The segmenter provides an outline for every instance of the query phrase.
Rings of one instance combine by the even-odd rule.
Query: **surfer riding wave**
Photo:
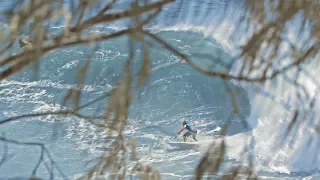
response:
[[[179,136],[180,134],[180,133],[186,129],[187,131],[183,136],[184,142],[186,142],[188,136],[189,137],[191,135],[192,135],[194,140],[197,141],[196,137],[197,131],[198,133],[197,129],[194,128],[185,121],[183,121],[183,127],[178,133]]]

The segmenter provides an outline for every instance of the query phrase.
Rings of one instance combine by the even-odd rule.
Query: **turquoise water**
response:
[[[190,179],[196,166],[204,152],[206,148],[179,148],[170,146],[164,140],[173,136],[181,127],[181,121],[186,120],[199,129],[203,135],[212,136],[217,136],[233,109],[232,103],[221,79],[206,76],[198,72],[158,45],[151,47],[152,72],[149,82],[134,91],[135,98],[130,108],[129,125],[125,132],[127,137],[132,136],[136,137],[138,153],[143,162],[150,163],[159,171],[164,179]],[[60,109],[62,105],[63,98],[69,88],[75,86],[75,77],[79,66],[84,64],[93,47],[83,46],[79,46],[54,51],[42,59],[38,76],[34,74],[32,66],[0,83],[0,102],[1,106],[0,119],[20,114],[22,112],[35,112]],[[72,179],[92,167],[87,162],[100,156],[105,149],[102,147],[100,135],[101,131],[87,122],[77,118],[49,116],[40,118],[28,118],[0,126],[0,133],[5,133],[5,137],[25,142],[42,142],[49,150],[51,155],[61,169],[62,173],[56,171],[54,179]],[[223,41],[213,31],[218,16],[223,16],[225,1],[201,1],[191,3],[186,1],[178,1],[165,10],[154,22],[150,30],[171,44],[176,48],[185,53],[202,66],[211,67],[215,62],[231,63],[231,52]],[[230,147],[227,152],[226,166],[236,165],[240,159],[240,152],[248,137],[254,136],[255,143],[251,145],[251,151],[261,179],[286,179],[319,178],[319,167],[317,159],[313,164],[307,163],[302,166],[296,165],[282,155],[292,151],[281,150],[276,152],[270,151],[264,145],[269,143],[270,132],[277,130],[279,127],[271,121],[263,126],[259,120],[267,117],[263,114],[258,114],[257,103],[251,88],[240,86],[228,81],[233,90],[239,89],[237,96],[241,114],[233,118],[227,134],[227,141]],[[121,78],[121,71],[128,54],[127,39],[123,37],[106,42],[101,43],[92,60],[83,95],[82,102],[94,99],[106,92]],[[6,179],[16,177],[26,178],[30,176],[39,157],[40,148],[17,145],[8,145],[8,152],[9,160],[0,167],[0,179]],[[126,21],[121,23],[95,29],[95,31],[108,32],[114,31],[125,27]],[[101,114],[105,109],[103,103],[99,103],[84,112],[88,114]],[[243,5],[240,1],[230,1],[234,13],[240,13]],[[37,174],[41,178],[48,179],[49,175],[42,164]],[[139,70],[139,57],[141,53],[137,48],[134,68],[135,72]],[[268,163],[264,162],[271,153],[279,159]],[[283,115],[283,111],[277,111],[272,117],[276,116],[280,119]],[[124,8],[129,2],[122,2],[116,8]],[[3,7],[10,6],[7,2],[2,1]],[[57,31],[61,28],[52,26],[52,31]],[[0,153],[5,152],[4,146],[0,146]],[[250,126],[245,126],[243,121],[247,121]],[[315,152],[307,154],[312,158]]]

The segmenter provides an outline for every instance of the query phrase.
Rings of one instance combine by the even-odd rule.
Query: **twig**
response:
[[[248,128],[249,126],[247,122],[244,118],[245,117],[241,117],[240,111],[239,109],[239,105],[235,95],[232,90],[229,84],[227,83],[229,82],[224,81],[224,85],[225,85],[226,92],[230,94],[232,104],[234,109],[233,112],[235,114],[239,114],[239,115],[241,118],[241,122],[244,124],[245,128]]]
[[[155,9],[158,9],[163,6],[170,3],[174,2],[176,0],[163,0],[154,3],[148,4],[144,6],[141,7],[131,8],[125,11],[109,14],[108,14],[101,16],[96,16],[92,18],[89,19],[78,26],[74,28],[71,28],[71,31],[74,32],[78,32],[96,25],[104,23],[116,21],[122,19],[136,16],[142,14],[146,13]]]
[[[300,64],[305,61],[307,57],[311,55],[314,51],[316,49],[317,45],[315,45],[309,49],[306,53],[295,61],[291,63],[283,68],[279,70],[274,72],[269,76],[256,77],[252,78],[245,76],[235,76],[222,72],[212,71],[208,69],[203,68],[197,64],[191,61],[185,54],[181,53],[170,45],[155,35],[143,30],[142,32],[144,33],[156,41],[164,46],[164,47],[172,52],[189,64],[197,70],[207,75],[211,76],[215,76],[219,77],[223,79],[232,79],[240,81],[253,82],[263,82],[267,80],[270,80],[283,73]]]
[[[51,162],[56,168],[61,175],[62,175],[64,179],[68,179],[64,174],[60,168],[57,164],[53,159],[48,150],[46,148],[44,149],[46,153],[46,154],[49,158]]]
[[[52,111],[39,113],[31,114],[27,114],[11,117],[4,120],[0,121],[0,125],[10,122],[25,118],[30,117],[36,117],[50,115],[73,115],[77,117],[89,120],[89,122],[100,127],[104,127],[104,125],[102,124],[98,124],[88,119],[104,119],[104,117],[102,116],[85,116],[70,110],[71,111]]]
[[[41,143],[27,142],[21,142],[14,140],[10,140],[3,137],[0,137],[0,141],[11,143],[19,145],[23,145],[38,146],[43,147],[45,146]]]
[[[36,165],[32,173],[31,177],[34,177],[40,165],[43,160],[44,152],[44,146],[45,145],[41,146],[41,152],[40,157],[37,164]]]
[[[101,41],[118,37],[122,35],[127,34],[133,31],[134,29],[135,28],[130,28],[128,29],[122,30],[115,33],[109,34],[95,34],[82,37],[73,36],[65,37],[64,38],[61,42],[62,43],[57,43],[57,42],[45,45],[44,46],[41,51],[43,52],[43,54],[47,53],[57,48],[60,48],[69,46],[77,44],[84,44],[93,42],[97,42]],[[15,55],[12,55],[8,57],[0,59],[0,66],[7,65],[5,64],[13,63],[14,61],[24,57],[29,56],[35,53],[35,51],[36,51],[34,47],[31,48],[26,50],[22,52]]]
[[[7,160],[8,154],[8,146],[7,142],[4,142],[4,152],[2,157],[0,161],[0,168],[2,164]]]
[[[86,103],[79,107],[73,110],[74,112],[78,112],[77,111],[85,108],[95,103],[108,97],[111,95],[111,92],[108,92],[103,95],[87,103]]]
[[[63,177],[64,179],[68,179],[60,169],[59,167],[53,159],[49,152],[45,147],[44,144],[40,143],[30,142],[22,142],[14,140],[7,139],[3,137],[0,137],[0,141],[6,142],[9,143],[20,145],[33,146],[37,146],[41,148],[42,149],[42,153],[40,158],[34,170],[33,171],[32,176],[34,175],[40,164],[43,159],[44,154],[46,151],[46,154],[49,158],[52,163]]]
[[[54,179],[53,166],[54,165],[51,165],[51,169],[49,166],[47,162],[43,161],[44,164],[47,170],[50,174],[50,180],[53,180]]]
[[[110,92],[109,92],[89,102],[84,104],[73,110],[54,111],[45,112],[32,114],[26,114],[18,116],[8,118],[4,120],[0,121],[0,125],[3,124],[13,121],[15,121],[23,118],[32,117],[36,117],[50,115],[73,115],[77,117],[82,118],[87,120],[91,123],[99,127],[106,127],[102,124],[99,124],[89,119],[103,119],[106,117],[102,116],[85,116],[78,113],[76,112],[87,107],[93,104],[110,96]]]
[[[117,1],[118,0],[113,0],[105,6],[97,15],[98,16],[100,16],[104,14],[104,13],[110,9],[112,9],[114,5]]]

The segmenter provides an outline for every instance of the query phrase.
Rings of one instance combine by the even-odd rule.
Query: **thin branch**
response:
[[[23,118],[32,117],[36,117],[50,115],[73,115],[80,118],[88,120],[91,123],[99,127],[105,127],[103,126],[105,125],[96,123],[90,119],[105,119],[105,117],[103,116],[85,116],[78,113],[76,112],[87,107],[110,96],[110,92],[107,93],[89,102],[84,104],[73,110],[72,110],[52,111],[39,113],[31,114],[26,114],[18,116],[8,118],[4,120],[0,121],[0,125],[3,124],[13,121],[15,121]]]
[[[156,10],[156,11],[148,16],[147,19],[143,20],[141,23],[141,25],[143,25],[147,24],[155,17],[161,12],[161,8],[157,9]]]
[[[232,75],[222,72],[212,71],[208,69],[203,68],[197,64],[191,61],[185,54],[181,53],[173,47],[155,35],[143,30],[142,32],[144,33],[153,39],[157,42],[163,45],[164,47],[172,52],[178,56],[183,60],[189,64],[194,68],[199,71],[207,75],[211,76],[215,76],[219,77],[223,79],[232,79],[240,81],[253,82],[264,82],[264,81],[273,79],[277,76],[304,62],[308,56],[312,55],[312,54],[318,45],[315,45],[310,48],[306,53],[295,61],[291,63],[283,68],[277,71],[273,72],[273,74],[269,76],[265,76],[252,78],[245,76],[236,76]]]
[[[105,117],[103,116],[88,116],[82,115],[73,111],[69,110],[70,111],[52,111],[39,113],[29,114],[25,114],[8,118],[4,120],[0,121],[0,125],[10,122],[25,118],[30,117],[36,117],[50,115],[63,115],[68,116],[66,115],[71,115],[84,119],[88,120],[91,123],[99,127],[105,127],[103,126],[105,125],[96,123],[90,119],[105,119]]]
[[[77,44],[85,44],[93,42],[97,42],[109,39],[115,38],[128,33],[133,32],[134,28],[127,28],[129,29],[122,30],[115,33],[109,34],[102,34],[97,35],[97,34],[90,35],[83,37],[72,36],[66,37],[60,42],[62,43],[53,43],[46,45],[41,49],[44,54],[57,48],[60,48],[69,46]],[[15,59],[16,60],[22,58],[26,56],[29,56],[35,53],[35,48],[33,47],[29,49],[27,49],[23,52],[19,53],[15,55],[12,55],[8,57],[0,59],[0,66],[7,65],[5,64],[13,63]]]
[[[230,79],[245,80],[249,80],[249,79],[245,77],[241,77],[229,75],[225,73],[212,71],[201,67],[195,63],[190,60],[186,55],[180,52],[164,41],[155,35],[150,33],[146,31],[141,31],[156,41],[164,46],[164,47],[172,52],[178,56],[183,60],[189,64],[197,70],[205,74],[212,76],[218,76],[222,78],[223,79]]]
[[[6,142],[19,145],[23,145],[34,146],[44,147],[45,146],[41,143],[29,142],[21,142],[14,140],[10,140],[3,137],[0,137],[0,141]]]
[[[135,16],[146,13],[155,9],[158,9],[163,6],[173,2],[176,0],[162,0],[164,1],[159,1],[154,3],[148,4],[144,6],[141,7],[131,8],[125,11],[109,14],[108,14],[101,16],[96,16],[87,20],[78,26],[74,28],[71,28],[71,31],[74,32],[79,32],[83,30],[99,24],[111,22],[126,18],[134,17]]]
[[[78,21],[76,24],[77,27],[81,22],[85,13],[87,7],[85,7],[87,4],[87,2],[84,2],[80,3],[79,7],[80,13]]]
[[[235,114],[239,114],[241,116],[239,108],[239,104],[236,98],[236,97],[227,81],[224,81],[224,85],[225,85],[226,92],[230,94],[232,104],[234,109],[233,113]],[[244,117],[241,117],[241,121],[244,125],[245,128],[248,128],[249,126],[247,122]]]
[[[44,151],[45,149],[46,154],[49,158],[50,160],[53,165],[54,166],[55,166],[58,171],[62,176],[64,179],[68,179],[64,174],[60,168],[57,164],[53,159],[49,151],[47,151],[49,150],[45,148]]]
[[[3,163],[4,165],[4,163],[8,158],[8,146],[7,142],[4,142],[4,152],[2,157],[0,161],[0,167],[1,167]]]
[[[56,43],[52,43],[54,44],[44,46],[41,51],[41,56],[55,49],[69,46],[77,44],[77,45],[81,44],[85,44],[95,42],[97,42],[113,38],[118,37],[122,35],[130,33],[133,29],[129,28],[131,29],[122,30],[112,34],[96,35],[90,35],[86,37],[72,37],[66,38],[60,43],[62,44]],[[16,60],[15,64],[0,73],[0,80],[2,80],[10,76],[15,73],[20,71],[27,66],[33,63],[35,61],[31,59],[33,54],[37,51],[33,47],[32,49],[22,52],[16,55],[10,56],[3,59],[0,59],[0,66],[6,65],[7,64],[12,63]]]
[[[49,166],[47,162],[43,161],[44,164],[47,170],[50,174],[50,178],[48,179],[53,180],[54,176],[53,170],[53,166],[52,164],[51,169]]]
[[[84,44],[93,42],[97,42],[121,36],[122,35],[132,32],[134,32],[134,28],[128,28],[130,29],[123,30],[112,34],[94,35],[90,35],[86,37],[72,36],[64,37],[60,40],[59,41],[49,45],[46,45],[40,50],[33,47],[28,50],[27,50],[16,55],[10,56],[1,60],[0,58],[0,66],[2,66],[11,63],[16,60],[15,64],[0,73],[0,80],[2,80],[17,72],[21,71],[23,68],[31,64],[36,61],[37,61],[37,59],[33,60],[35,58],[31,55],[34,55],[35,53],[40,51],[42,53],[38,56],[40,57],[52,50],[58,48],[64,47],[77,44]],[[141,10],[139,6],[135,11],[139,11],[139,9],[143,12],[143,10],[152,10],[156,7],[157,7],[163,3],[173,1],[171,0],[167,0],[162,2],[162,1],[152,4],[146,5]],[[156,15],[159,13],[157,11],[155,14],[145,21],[146,22],[147,22]]]
[[[3,137],[0,137],[0,141],[7,142],[5,143],[10,143],[18,145],[35,146],[37,146],[41,148],[42,150],[43,148],[43,154],[46,152],[46,154],[49,158],[51,162],[56,168],[63,177],[64,179],[68,179],[64,174],[56,163],[53,159],[48,150],[45,148],[44,144],[40,143],[30,142],[22,142],[14,140],[7,139]],[[41,160],[39,160],[35,169],[37,169],[39,162],[41,162],[42,161],[42,158],[40,158]],[[41,155],[43,156],[45,155],[43,155]]]
[[[32,173],[31,177],[34,177],[35,176],[38,169],[40,165],[43,160],[44,154],[44,146],[41,146],[41,152],[38,162],[35,167]]]
[[[112,2],[108,3],[97,15],[97,16],[101,16],[102,15],[107,11],[110,9],[112,9],[114,5],[117,1],[118,0],[112,0]]]
[[[83,109],[95,103],[108,97],[111,95],[111,92],[107,92],[109,93],[106,93],[103,95],[87,103],[86,103],[79,107],[73,110],[75,112],[81,109]]]

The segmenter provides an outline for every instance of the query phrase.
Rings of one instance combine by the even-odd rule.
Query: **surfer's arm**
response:
[[[178,133],[178,136],[185,128],[184,126]]]

